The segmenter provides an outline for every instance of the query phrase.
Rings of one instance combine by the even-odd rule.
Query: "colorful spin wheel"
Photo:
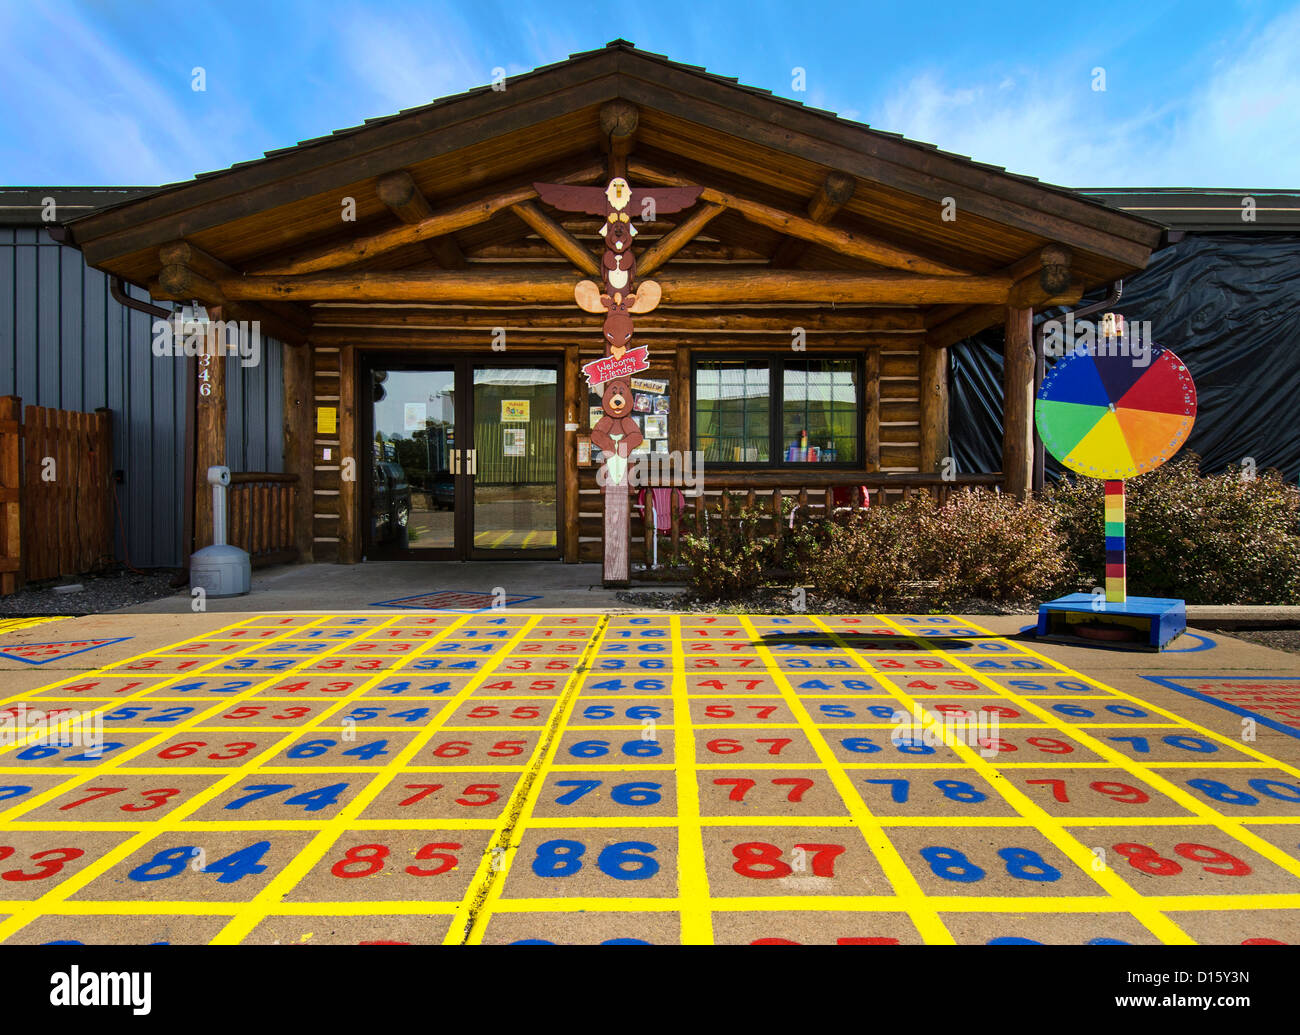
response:
[[[1187,439],[1196,415],[1195,385],[1185,365],[1172,351],[1151,345],[1149,354],[1128,348],[1126,342],[1103,341],[1094,349],[1078,349],[1059,360],[1046,375],[1036,399],[1036,425],[1045,447],[1063,465],[1076,473],[1106,481],[1106,600],[1126,600],[1124,480],[1154,469],[1173,456]]]

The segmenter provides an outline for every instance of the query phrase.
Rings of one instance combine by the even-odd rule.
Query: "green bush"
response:
[[[783,536],[759,533],[756,529],[771,529],[772,516],[756,508],[752,510],[739,503],[742,497],[733,496],[729,517],[724,519],[715,514],[710,514],[704,535],[688,534],[681,539],[681,559],[688,569],[688,582],[695,595],[706,600],[729,600],[747,597],[772,580],[782,555]]]
[[[1186,599],[1190,603],[1300,603],[1300,489],[1285,482],[1275,470],[1246,481],[1237,471],[1201,477],[1198,457],[1190,454],[1126,483],[1128,586],[1129,594]],[[1057,513],[1065,536],[1068,565],[1082,578],[1100,586],[1104,577],[1103,483],[1093,479],[1080,479],[1051,489],[1047,498]]]
[[[982,489],[968,489],[952,494],[943,507],[936,509],[923,531],[920,569],[938,585],[935,590],[936,604],[951,605],[973,598],[998,602],[1015,602],[1048,597],[1066,581],[1070,572],[1054,509],[1044,501],[1031,498],[1021,500],[1013,496]]]
[[[908,594],[904,585],[925,577],[920,571],[921,545],[934,518],[935,506],[928,495],[919,495],[897,504],[857,512],[845,522],[821,521],[796,530],[791,539],[796,545],[797,579],[819,594],[846,599],[875,609]]]
[[[981,488],[956,492],[939,508],[926,493],[837,520],[796,521],[794,529],[775,523],[766,511],[749,511],[733,496],[730,520],[711,517],[706,536],[684,536],[682,553],[695,595],[708,600],[748,598],[763,586],[790,578],[824,597],[841,598],[875,610],[898,607],[948,609],[972,599],[1018,604],[1104,584],[1104,483],[1083,478],[1050,488],[1041,499],[1023,500]],[[1182,598],[1192,603],[1300,603],[1300,491],[1272,471],[1247,482],[1235,473],[1201,477],[1197,457],[1189,456],[1127,483],[1129,586],[1130,594]]]

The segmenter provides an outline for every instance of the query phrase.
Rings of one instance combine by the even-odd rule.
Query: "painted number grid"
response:
[[[0,709],[99,711],[105,731],[103,751],[23,741],[0,749],[0,942],[706,943],[1291,942],[1300,937],[1300,767],[1079,673],[955,616],[616,616],[485,612],[478,614],[264,615],[0,700]],[[981,738],[935,740],[899,730],[899,715],[989,723]]]

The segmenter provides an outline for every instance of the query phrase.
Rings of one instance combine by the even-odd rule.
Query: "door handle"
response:
[[[477,449],[466,450],[466,474],[471,475],[476,475],[477,461]]]
[[[456,449],[449,450],[450,458],[451,473],[454,475],[459,475],[461,465],[460,450]]]

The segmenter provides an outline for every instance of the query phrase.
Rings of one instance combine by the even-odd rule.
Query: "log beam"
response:
[[[491,331],[459,328],[376,328],[362,331],[353,327],[317,327],[312,333],[312,342],[334,346],[362,341],[365,345],[392,344],[485,346],[492,341]],[[653,337],[638,332],[638,338],[652,350],[670,347],[675,343],[701,348],[711,345],[761,349],[791,349],[789,330],[774,330],[768,333],[728,334],[724,332],[702,331],[687,332],[665,329],[661,336]],[[924,339],[921,335],[838,332],[813,340],[818,349],[839,350],[875,347],[909,352],[924,347]],[[507,337],[509,348],[548,345],[564,345],[575,341],[593,350],[599,350],[602,340],[601,327],[598,322],[594,327],[583,329],[507,329]]]
[[[923,305],[956,302],[1005,304],[1013,282],[1005,276],[949,276],[924,274],[746,270],[705,270],[675,273],[660,277],[664,303],[684,305],[736,302],[801,304],[864,303]],[[547,271],[438,271],[401,270],[252,276],[217,281],[221,293],[227,300],[402,301],[441,303],[491,304],[505,297],[524,304],[568,304],[573,298],[573,284]]]
[[[1006,491],[1023,498],[1030,489],[1032,481],[1033,453],[1034,353],[1031,308],[1006,307],[1005,314],[1003,437],[1002,466]]]
[[[376,192],[379,198],[404,224],[416,224],[433,217],[434,211],[427,199],[419,189],[412,175],[407,170],[396,170],[379,178],[376,185]],[[451,235],[447,234],[424,241],[424,245],[431,257],[443,268],[463,268],[466,264],[465,256]]]
[[[600,277],[600,267],[595,256],[566,230],[544,213],[531,201],[521,201],[509,207],[516,215],[581,272],[593,277]]]
[[[610,179],[627,176],[628,157],[635,143],[639,120],[639,111],[636,105],[624,100],[613,100],[603,105],[599,114],[602,148],[608,156],[608,175]]]
[[[161,267],[157,284],[158,295],[152,292],[154,298],[167,298],[184,302],[196,300],[207,306],[223,306],[228,319],[256,321],[264,325],[267,332],[280,340],[293,344],[303,343],[311,325],[311,316],[296,305],[263,306],[251,303],[228,304],[216,281],[240,276],[239,272],[227,264],[183,239],[165,244],[159,251]]]
[[[926,333],[926,343],[932,350],[941,350],[957,343],[1001,321],[1004,316],[1004,306],[993,304],[964,307],[955,315],[928,329]]]
[[[844,173],[832,170],[809,202],[807,208],[807,217],[819,224],[828,224],[853,194],[856,186],[855,178]],[[808,246],[808,242],[796,237],[785,237],[771,256],[770,265],[775,268],[793,268]]]
[[[413,243],[433,239],[486,221],[500,211],[520,202],[537,198],[536,191],[531,182],[500,190],[465,202],[440,209],[420,221],[359,238],[305,252],[293,258],[273,261],[250,269],[249,273],[286,275],[314,273],[360,262]],[[586,165],[575,170],[553,177],[553,182],[582,183],[601,175],[603,167],[599,165]]]
[[[1072,276],[1070,250],[1058,245],[1050,245],[1024,257],[1005,271],[1014,281],[1008,303],[1017,308],[1042,308],[1049,305],[1074,305],[1082,295],[1083,281]]]
[[[699,233],[704,226],[723,211],[722,205],[706,204],[698,207],[676,227],[644,252],[637,263],[637,276],[642,277],[647,276],[668,262]]]
[[[809,333],[852,331],[894,332],[924,331],[926,325],[922,310],[906,308],[742,308],[711,307],[707,309],[678,310],[663,305],[653,312],[636,316],[637,333],[680,330],[765,331],[801,326]],[[453,328],[559,329],[592,330],[593,318],[570,305],[556,308],[494,307],[471,309],[424,306],[415,307],[321,306],[313,310],[316,328],[343,326]]]
[[[812,243],[819,244],[846,256],[913,273],[957,277],[968,276],[970,271],[956,268],[873,238],[823,225],[811,219],[754,200],[705,186],[699,199],[732,209],[751,222]],[[630,173],[653,183],[672,185],[688,185],[688,181],[677,175],[640,162],[629,162]]]

